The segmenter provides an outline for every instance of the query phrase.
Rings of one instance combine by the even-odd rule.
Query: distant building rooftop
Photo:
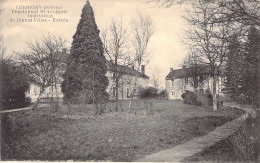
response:
[[[150,77],[142,73],[137,71],[132,67],[131,67],[120,65],[117,66],[117,70],[118,72],[122,72],[122,73],[136,76],[136,75],[140,77],[142,77],[147,79],[151,78]],[[115,71],[113,67],[113,63],[109,61],[107,61],[107,70],[109,71],[113,71],[111,72]]]
[[[179,78],[190,77],[192,76],[192,72],[194,71],[195,67],[188,67],[190,68],[185,68],[173,70],[166,76],[166,80]],[[209,65],[205,65],[201,66],[202,65],[198,66],[197,67],[197,71],[198,75],[201,75],[210,74],[211,70],[211,67]]]

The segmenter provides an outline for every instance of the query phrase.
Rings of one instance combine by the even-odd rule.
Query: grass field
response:
[[[88,161],[92,160],[96,161],[100,160],[105,161],[133,161],[155,152],[165,149],[170,148],[188,141],[195,137],[204,135],[228,121],[244,113],[232,108],[222,107],[217,111],[213,112],[211,108],[186,105],[179,101],[169,101],[165,100],[159,101],[152,101],[153,106],[150,110],[145,109],[148,104],[141,100],[135,100],[132,106],[137,113],[126,111],[128,101],[122,102],[123,111],[116,112],[107,110],[102,116],[94,116],[92,106],[74,106],[70,110],[64,106],[60,107],[56,113],[50,107],[42,107],[35,111],[28,111],[5,114],[6,123],[5,128],[5,138],[2,155],[3,160],[65,160]]]

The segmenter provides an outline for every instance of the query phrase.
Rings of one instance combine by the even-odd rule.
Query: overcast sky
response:
[[[67,47],[70,47],[71,42],[80,18],[81,12],[86,0],[7,0],[3,5],[4,10],[0,17],[1,17],[0,28],[1,32],[4,36],[5,42],[7,45],[8,54],[14,51],[22,51],[26,46],[25,42],[39,38],[43,35],[49,33],[53,33],[62,37],[69,41]],[[161,70],[161,75],[162,85],[163,87],[165,82],[164,80],[169,71],[170,67],[177,68],[180,66],[182,60],[186,54],[186,51],[183,46],[180,39],[182,36],[183,30],[185,27],[181,16],[183,15],[185,6],[180,7],[162,8],[154,7],[150,5],[142,2],[146,0],[90,0],[90,3],[94,11],[96,21],[98,28],[102,31],[107,26],[108,26],[112,18],[122,17],[125,24],[128,24],[136,15],[137,11],[150,16],[155,26],[155,32],[151,39],[149,48],[151,52],[152,56],[150,63],[146,66],[146,71],[148,75],[151,74],[150,70],[157,68]],[[17,5],[61,5],[63,9],[67,9],[68,13],[62,16],[69,19],[69,21],[65,23],[43,22],[45,23],[18,23],[10,22],[10,17],[20,17],[16,14],[11,14],[12,10],[16,8]],[[21,18],[26,16],[20,14]]]

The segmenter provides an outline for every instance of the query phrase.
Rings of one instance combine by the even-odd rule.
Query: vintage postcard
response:
[[[259,115],[260,97],[259,86],[260,22],[260,0],[200,0],[196,1],[184,0],[0,0],[0,119],[1,142],[0,147],[1,161],[31,161],[138,162],[215,162],[259,161],[260,147],[260,126]]]

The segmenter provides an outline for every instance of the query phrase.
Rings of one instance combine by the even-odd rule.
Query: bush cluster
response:
[[[141,99],[153,98],[160,99],[167,99],[168,97],[167,91],[165,90],[164,90],[160,93],[158,93],[158,89],[153,87],[150,87],[146,88],[140,88],[140,90],[138,96]]]
[[[10,109],[22,107],[27,106],[29,102],[30,104],[30,100],[26,98],[25,93],[29,88],[28,76],[24,71],[22,67],[20,66],[14,61],[9,58],[4,58],[0,59],[0,105],[4,110],[6,109]]]
[[[139,92],[139,98],[143,99],[148,98],[153,98],[157,96],[158,89],[153,87],[150,87],[146,88],[141,88]]]
[[[31,103],[31,98],[27,97],[25,97],[25,94],[20,94],[10,97],[6,97],[1,99],[1,106],[5,109],[12,109],[24,107],[29,106]]]
[[[180,96],[183,98],[183,102],[186,104],[194,105],[201,106],[202,106],[202,102],[197,100],[197,96],[194,92],[188,91],[187,91]]]
[[[162,99],[168,99],[168,95],[167,90],[163,90],[158,96]]]

